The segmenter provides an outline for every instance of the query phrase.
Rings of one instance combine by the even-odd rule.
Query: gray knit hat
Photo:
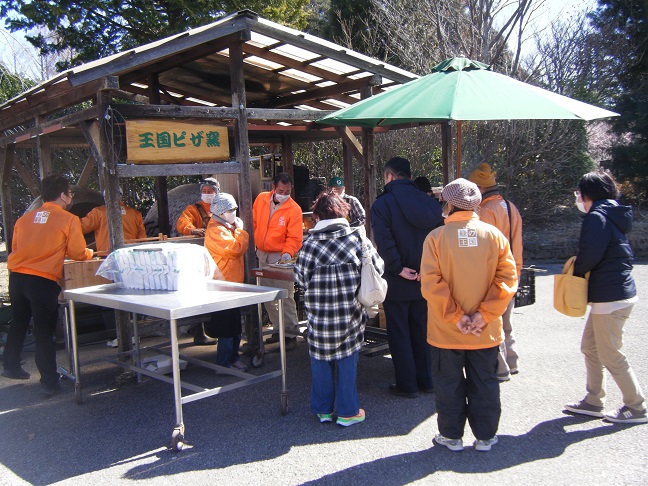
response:
[[[220,193],[215,195],[211,205],[210,210],[211,214],[216,216],[220,215],[229,210],[238,208],[237,204],[233,196],[229,194],[225,193]]]
[[[217,195],[220,191],[220,184],[218,180],[212,177],[211,177],[203,179],[200,183],[200,189],[201,193],[204,186],[208,186],[215,190],[214,191]]]
[[[481,194],[476,184],[467,180],[462,178],[458,178],[445,186],[442,192],[442,200],[448,202],[459,209],[470,210],[475,210],[481,202]]]

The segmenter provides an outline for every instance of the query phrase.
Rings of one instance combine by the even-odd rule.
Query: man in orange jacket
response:
[[[420,269],[421,291],[428,305],[427,341],[431,346],[432,373],[436,395],[437,420],[439,433],[434,439],[436,443],[453,451],[463,451],[462,437],[467,419],[475,437],[474,450],[489,451],[497,441],[497,432],[501,411],[499,384],[496,374],[499,344],[502,340],[502,315],[517,289],[517,278],[515,264],[507,239],[497,228],[481,221],[475,212],[481,200],[479,189],[472,182],[459,178],[445,186],[442,193],[444,204],[445,225],[432,231],[425,239]]]
[[[272,191],[259,194],[253,205],[254,238],[257,249],[257,256],[261,267],[280,261],[290,261],[302,246],[303,236],[303,222],[302,211],[299,205],[290,197],[293,184],[292,176],[285,173],[280,173],[273,180]],[[298,320],[294,295],[294,285],[293,281],[270,279],[261,279],[261,284],[270,287],[285,288],[288,292],[288,296],[284,301],[284,321],[286,329],[298,333]],[[265,304],[269,317],[275,327],[278,323],[278,307],[276,303]],[[266,342],[278,342],[279,336],[278,328],[273,327],[275,332]],[[295,337],[287,339],[287,344],[293,347],[296,341]]]
[[[4,369],[1,376],[21,380],[29,379],[30,375],[21,367],[20,358],[29,322],[33,318],[36,343],[36,364],[41,376],[41,390],[44,395],[51,396],[61,390],[57,368],[54,335],[58,319],[58,296],[61,290],[57,282],[62,278],[64,257],[80,261],[91,259],[94,252],[86,248],[79,218],[64,209],[72,202],[73,194],[68,181],[63,176],[53,175],[43,179],[41,192],[44,203],[40,208],[24,214],[15,224],[11,252],[8,258],[7,267],[10,272],[9,289],[13,317],[4,352]]]
[[[94,232],[97,252],[108,252],[110,248],[109,241],[109,235],[106,206],[102,205],[91,210],[86,216],[81,219],[82,230],[84,234]],[[135,209],[125,205],[120,198],[124,195],[120,186],[118,190],[121,208],[123,233],[124,241],[146,238],[146,233],[143,222],[142,214]]]
[[[480,220],[496,227],[502,232],[509,241],[512,253],[515,260],[518,278],[521,274],[523,261],[522,219],[516,206],[501,196],[495,178],[495,173],[488,164],[482,163],[469,175],[469,180],[478,186],[482,195],[482,201],[478,210]],[[513,332],[511,320],[515,299],[512,299],[502,317],[503,323],[504,340],[500,346],[497,375],[500,381],[509,381],[511,376],[519,373],[518,362],[518,355],[515,345],[516,341]]]
[[[201,181],[200,186],[201,201],[188,205],[177,220],[176,227],[178,234],[187,236],[191,235],[200,236],[204,236],[206,229],[211,217],[210,207],[215,195],[220,192],[220,184],[215,178],[211,177]]]

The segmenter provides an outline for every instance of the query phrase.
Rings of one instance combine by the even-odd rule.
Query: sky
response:
[[[0,25],[0,62],[4,63],[12,72],[16,72],[27,77],[40,80],[53,76],[56,72],[44,72],[43,67],[39,64],[36,52],[20,33],[10,33]],[[535,28],[541,30],[557,18],[565,17],[576,12],[593,8],[597,4],[596,0],[544,0],[536,15]],[[527,41],[524,45],[523,52],[530,52],[533,48],[533,41]],[[511,0],[512,4],[517,2]]]

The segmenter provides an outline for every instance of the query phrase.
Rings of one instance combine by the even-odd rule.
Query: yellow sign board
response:
[[[230,158],[227,126],[219,126],[209,123],[195,123],[170,120],[126,120],[127,156],[127,162],[137,164],[153,164],[207,162],[225,160]]]

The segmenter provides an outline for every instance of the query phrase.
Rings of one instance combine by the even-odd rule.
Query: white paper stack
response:
[[[189,290],[204,287],[206,281],[212,279],[216,266],[215,262],[204,247],[198,245],[185,243],[155,243],[119,249],[112,252],[97,270],[97,275],[109,278],[123,287],[139,289],[162,290]]]

